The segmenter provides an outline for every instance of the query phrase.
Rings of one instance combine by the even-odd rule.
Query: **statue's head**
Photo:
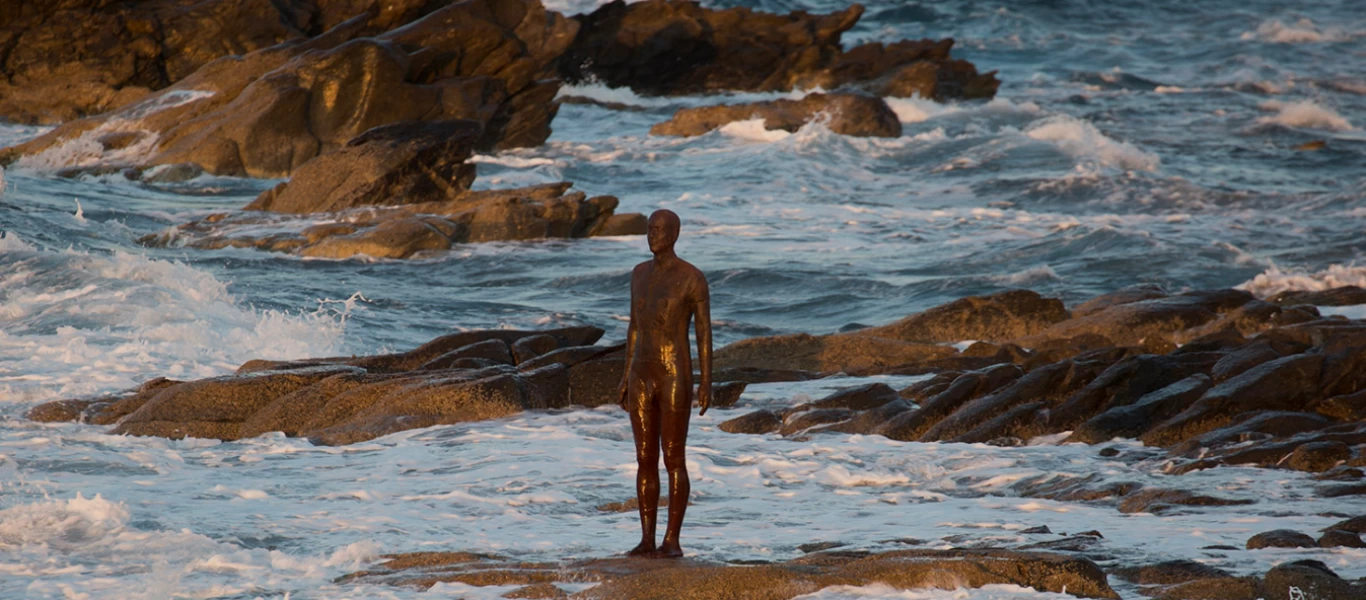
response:
[[[680,229],[680,220],[676,213],[666,209],[654,211],[649,218],[647,228],[647,239],[651,252],[657,254],[672,250],[678,238]]]

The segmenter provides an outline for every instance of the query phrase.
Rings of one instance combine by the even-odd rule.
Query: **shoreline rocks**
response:
[[[824,119],[829,129],[837,134],[866,137],[899,137],[903,129],[896,115],[881,98],[849,93],[815,94],[797,100],[783,99],[742,104],[709,106],[679,109],[670,120],[655,125],[650,129],[650,134],[688,137],[701,135],[733,122],[762,118],[765,129],[795,132],[812,120]]]

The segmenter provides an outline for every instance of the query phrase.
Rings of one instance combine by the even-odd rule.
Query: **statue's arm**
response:
[[[698,358],[700,374],[698,389],[698,400],[701,409],[698,416],[704,415],[710,406],[712,395],[712,331],[711,327],[709,289],[705,278],[699,271],[697,279],[698,283],[694,308],[694,319],[698,349]]]
[[[637,335],[636,300],[634,296],[636,275],[633,270],[631,285],[629,317],[625,354],[625,363],[622,378],[619,384],[618,404],[626,408],[628,388]]]

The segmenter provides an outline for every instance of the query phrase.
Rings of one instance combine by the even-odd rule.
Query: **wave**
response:
[[[1359,35],[1335,27],[1321,29],[1311,20],[1307,18],[1301,18],[1290,25],[1277,19],[1262,21],[1255,31],[1244,32],[1239,38],[1245,41],[1258,40],[1271,43],[1290,44],[1349,41]]]
[[[241,306],[223,283],[210,274],[182,263],[158,260],[122,252],[105,255],[68,250],[40,250],[12,233],[0,234],[0,314],[0,397],[13,401],[26,402],[99,393],[128,388],[155,375],[177,378],[216,376],[228,372],[250,358],[292,359],[333,353],[340,350],[348,307],[336,310],[324,301],[315,313],[292,314]]]
[[[1276,111],[1276,114],[1257,119],[1257,123],[1265,125],[1279,125],[1287,127],[1309,128],[1336,131],[1346,131],[1355,129],[1349,121],[1331,109],[1322,106],[1311,101],[1302,101],[1289,103],[1273,100],[1262,103],[1259,108],[1265,111]]]
[[[1093,161],[1100,165],[1132,170],[1155,171],[1161,162],[1158,156],[1142,150],[1127,142],[1117,141],[1104,135],[1092,124],[1067,115],[1058,115],[1044,119],[1025,130],[1025,135],[1032,139],[1051,143],[1067,154],[1079,159]]]
[[[1366,266],[1357,266],[1353,264],[1343,265],[1335,264],[1314,272],[1299,269],[1284,271],[1274,264],[1262,273],[1236,287],[1262,297],[1268,297],[1284,291],[1320,291],[1345,286],[1366,287]]]

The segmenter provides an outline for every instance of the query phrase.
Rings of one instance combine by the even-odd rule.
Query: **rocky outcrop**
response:
[[[772,91],[821,88],[831,90],[856,84],[880,96],[917,96],[939,99],[992,97],[999,83],[993,73],[979,74],[970,63],[949,57],[954,40],[869,43],[845,51],[840,37],[857,23],[864,10],[860,4],[828,15],[813,15],[800,11],[778,16],[745,8],[708,9],[688,0],[647,0],[630,4],[617,0],[576,18],[581,25],[577,38],[559,62],[561,75],[570,82],[591,80],[652,95],[700,94],[725,90]]]
[[[545,331],[488,330],[445,335],[409,352],[374,356],[326,358],[291,362],[249,361],[232,375],[186,382],[156,379],[125,395],[88,400],[64,400],[35,407],[28,416],[39,421],[75,420],[114,425],[112,433],[173,438],[195,437],[231,440],[277,431],[323,444],[349,444],[412,428],[502,417],[530,409],[562,408],[571,404],[595,405],[613,401],[577,388],[573,375],[578,370],[610,358],[619,348],[593,346],[603,331],[589,326]],[[517,362],[509,348],[532,337],[545,349],[552,341],[556,349]]]
[[[577,598],[639,600],[677,598],[680,589],[696,600],[734,598],[783,600],[838,585],[862,586],[880,584],[899,589],[936,588],[942,589],[977,588],[988,585],[1013,585],[1088,598],[1118,598],[1100,568],[1090,560],[1050,553],[991,549],[978,550],[954,549],[946,550],[904,550],[870,554],[866,552],[816,552],[785,562],[743,566],[689,559],[677,561],[619,558],[595,559],[569,563],[527,563],[496,555],[462,552],[427,552],[391,555],[375,569],[344,576],[339,581],[347,583],[385,584],[426,589],[440,582],[455,582],[476,586],[537,584],[555,582],[599,582],[596,586],[573,596]]]
[[[900,137],[902,128],[896,115],[881,98],[847,93],[823,94],[815,93],[798,100],[783,99],[742,104],[709,106],[679,109],[670,120],[653,126],[650,134],[690,137],[703,134],[733,122],[762,118],[765,129],[795,132],[812,120],[821,119],[832,132],[844,135],[868,137]]]
[[[550,133],[549,123],[557,111],[554,62],[573,39],[578,23],[545,10],[537,0],[466,0],[450,3],[355,4],[348,20],[323,19],[317,24],[331,27],[307,37],[288,27],[260,39],[280,41],[221,52],[165,88],[115,110],[65,124],[43,136],[7,150],[0,163],[49,151],[83,155],[77,166],[123,167],[191,163],[213,174],[260,177],[284,177],[315,156],[339,148],[373,127],[399,122],[465,119],[478,122],[482,128],[472,145],[480,150],[539,145]]]
[[[295,194],[292,189],[308,190],[313,180],[305,178],[264,193],[250,208],[273,209],[279,201],[285,209],[307,208],[306,202],[316,201],[330,207],[352,203],[363,206],[340,212],[299,215],[254,211],[216,214],[139,239],[141,243],[153,246],[177,245],[198,248],[246,247],[310,257],[342,259],[361,255],[378,258],[407,258],[423,253],[449,249],[453,244],[557,238],[581,238],[604,234],[613,217],[629,215],[613,215],[618,200],[610,196],[587,197],[581,192],[569,192],[569,182],[506,190],[454,191],[432,185],[431,195],[450,193],[449,199],[394,206],[364,207],[362,203],[375,197],[334,186],[327,195]],[[318,187],[327,187],[326,177],[320,177]],[[373,185],[367,179],[357,187]],[[426,177],[425,172],[418,171],[417,178]]]

